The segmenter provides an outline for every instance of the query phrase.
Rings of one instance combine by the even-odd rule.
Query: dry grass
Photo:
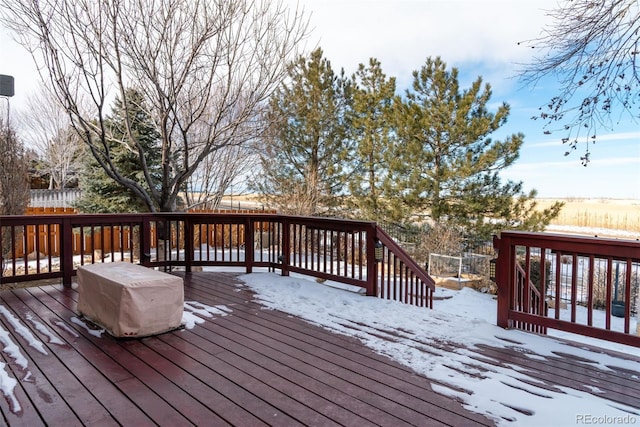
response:
[[[594,228],[613,230],[619,230],[633,234],[630,238],[640,238],[640,199],[583,199],[579,198],[553,199],[539,198],[537,202],[540,209],[547,208],[557,201],[566,203],[558,217],[550,223],[555,226]],[[260,205],[259,196],[250,194],[233,196],[234,204],[244,206]],[[620,233],[612,233],[608,236],[606,231],[598,230],[598,236],[620,237]],[[586,235],[590,233],[585,231]]]
[[[554,201],[563,201],[565,204],[559,216],[551,224],[555,225],[600,228],[616,230],[623,230],[631,232],[640,232],[640,200],[602,199],[538,199],[538,204],[540,208],[549,207]]]

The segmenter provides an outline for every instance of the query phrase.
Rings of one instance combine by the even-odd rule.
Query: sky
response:
[[[536,87],[526,87],[516,78],[518,67],[531,60],[532,50],[517,43],[539,37],[548,20],[544,13],[556,5],[556,0],[299,0],[298,4],[309,14],[311,30],[306,46],[308,51],[320,46],[336,71],[343,67],[348,76],[356,71],[358,64],[367,62],[372,57],[379,60],[385,73],[396,78],[399,92],[403,93],[411,84],[411,72],[420,68],[428,57],[440,56],[447,65],[458,69],[463,90],[479,76],[493,87],[491,112],[504,102],[511,106],[509,122],[491,137],[500,141],[509,135],[521,132],[525,134],[525,141],[516,164],[501,173],[502,179],[523,182],[524,191],[536,189],[540,198],[607,198],[640,199],[640,123],[626,118],[612,130],[600,129],[597,144],[591,147],[591,161],[587,167],[582,166],[580,160],[584,146],[565,158],[566,147],[559,141],[564,135],[544,135],[541,122],[530,119],[554,93],[555,86],[547,82]],[[14,75],[16,95],[11,99],[11,109],[20,108],[38,77],[31,59],[23,49],[14,43],[6,30],[0,27],[0,74]],[[286,0],[293,7],[297,0]]]
[[[496,326],[496,301],[492,295],[465,288],[459,291],[436,287],[434,310],[366,296],[345,290],[351,287],[335,283],[336,288],[315,282],[311,278],[293,274],[287,278],[276,273],[258,272],[239,277],[256,293],[256,299],[267,308],[278,310],[294,315],[334,332],[355,337],[379,354],[385,355],[427,377],[441,383],[433,386],[435,391],[461,400],[465,408],[489,417],[499,425],[524,427],[529,426],[571,426],[586,424],[577,421],[577,414],[589,414],[593,416],[627,417],[629,426],[640,422],[640,410],[609,401],[601,397],[566,387],[559,387],[555,391],[536,387],[537,379],[527,375],[526,370],[504,368],[476,356],[473,346],[486,345],[501,348],[510,346],[514,341],[520,343],[518,351],[537,359],[560,353],[570,354],[589,361],[589,369],[609,370],[608,366],[616,366],[640,373],[640,362],[610,356],[567,345],[552,336],[545,337],[513,329],[505,330]],[[446,342],[461,346],[460,350],[450,351],[430,346],[428,357],[419,347],[431,342]],[[606,348],[638,356],[637,348],[606,342]],[[586,338],[556,332],[556,337],[568,338],[598,346],[604,343]],[[470,370],[469,365],[483,372],[482,376],[459,374]],[[533,415],[526,415],[511,408],[524,408]],[[566,319],[571,310],[562,309],[561,318]],[[597,316],[602,313],[594,312],[594,323],[602,321]],[[472,393],[462,393],[456,390],[464,389]],[[592,383],[593,391],[597,393],[597,387]],[[613,323],[611,328],[622,327]],[[635,318],[631,327],[636,327]],[[623,319],[613,318],[614,322]]]
[[[591,161],[587,167],[581,166],[582,145],[570,156],[563,156],[567,148],[559,141],[564,135],[546,136],[541,121],[531,120],[541,106],[555,94],[550,83],[533,88],[525,86],[517,77],[518,70],[532,59],[532,50],[517,43],[539,37],[545,24],[550,22],[545,13],[556,5],[555,0],[301,0],[299,4],[309,12],[312,31],[308,44],[312,48],[319,45],[335,70],[343,68],[350,76],[360,63],[366,64],[371,57],[378,58],[386,75],[396,77],[398,89],[402,92],[411,86],[413,71],[419,69],[429,57],[440,56],[447,65],[459,69],[461,88],[467,88],[479,76],[493,88],[493,113],[504,101],[511,106],[509,121],[492,138],[502,140],[505,136],[521,132],[526,136],[517,163],[502,173],[504,179],[523,182],[525,192],[536,188],[539,197],[560,198],[572,197],[640,199],[640,123],[627,119],[612,131],[600,131],[597,145],[591,147]]]

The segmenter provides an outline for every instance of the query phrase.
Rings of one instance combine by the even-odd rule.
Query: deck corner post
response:
[[[636,335],[640,337],[640,292],[638,292],[637,300],[637,304],[636,307],[638,307],[636,317],[637,315],[637,322],[636,331]]]
[[[282,238],[283,242],[282,246],[281,273],[282,276],[289,276],[289,265],[291,257],[291,240],[290,242],[291,235],[290,231],[291,225],[290,221],[284,217],[282,220],[283,229],[282,232]]]
[[[185,272],[190,273],[192,269],[192,265],[194,256],[194,248],[195,242],[194,229],[193,222],[189,214],[185,215],[184,226],[185,235],[184,236],[184,250],[185,268]]]
[[[377,238],[376,229],[377,231],[377,226],[374,222],[367,232],[366,253],[367,276],[366,285],[366,296],[377,296],[377,289],[378,261],[375,255],[375,249]]]
[[[151,231],[151,220],[149,216],[145,214],[142,218],[140,225],[140,230],[139,234],[140,258],[139,263],[144,266],[149,266],[151,261]]]
[[[509,318],[509,314],[512,292],[511,270],[513,266],[511,262],[512,257],[510,240],[505,236],[494,236],[493,241],[494,248],[497,252],[496,269],[497,301],[497,326],[507,329],[512,328],[512,322]]]

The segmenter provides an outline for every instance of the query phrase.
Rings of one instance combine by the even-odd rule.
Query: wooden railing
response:
[[[60,278],[65,285],[70,285],[78,267],[88,263],[124,261],[170,270],[180,268],[188,272],[210,266],[243,267],[249,274],[255,266],[281,270],[282,275],[296,273],[364,288],[367,295],[397,300],[409,304],[432,307],[434,282],[388,235],[371,222],[309,217],[298,217],[259,213],[241,214],[219,213],[167,213],[163,214],[129,214],[10,216],[0,217],[0,235],[3,251],[0,283],[8,283]]]
[[[517,328],[545,333],[549,328],[640,347],[640,340],[638,291],[640,280],[640,242],[636,241],[572,236],[543,233],[504,232],[493,240],[498,254],[496,269],[496,281],[498,285],[498,302],[497,325],[507,328]]]
[[[385,232],[381,228],[376,228],[376,239],[380,242],[378,246],[379,256],[379,282],[377,289],[379,297],[388,299],[397,300],[412,305],[433,307],[433,292],[435,288],[435,282],[413,259],[409,257],[395,241]]]

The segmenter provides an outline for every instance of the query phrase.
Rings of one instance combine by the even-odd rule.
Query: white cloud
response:
[[[308,42],[309,50],[317,45],[323,48],[325,55],[336,69],[344,68],[349,74],[355,71],[359,63],[367,63],[370,57],[379,58],[386,73],[399,79],[399,88],[408,87],[412,71],[421,67],[427,57],[441,56],[448,65],[457,67],[466,63],[482,64],[482,69],[465,69],[474,78],[481,75],[495,87],[516,82],[503,80],[513,75],[516,62],[526,61],[532,53],[528,49],[517,45],[517,41],[537,37],[545,19],[543,8],[550,9],[556,1],[545,0],[287,0],[288,5],[295,6],[297,2],[310,16],[312,32]],[[12,39],[8,31],[0,26],[0,73],[16,76],[16,96],[12,101],[20,103],[24,96],[36,87],[38,75],[30,55]]]
[[[578,162],[574,157],[570,160],[528,163],[521,163],[513,167],[520,171],[530,170],[534,170],[538,171],[543,170],[547,173],[550,173],[554,170],[561,172],[566,173],[568,168],[577,168]],[[636,164],[640,165],[640,158],[628,157],[602,158],[597,158],[597,157],[590,161],[589,165],[586,169],[591,166],[596,166],[600,167],[609,166]]]
[[[617,133],[612,133],[603,135],[599,135],[597,138],[598,141],[613,141],[630,140],[634,140],[634,143],[637,143],[638,140],[640,140],[640,132],[621,132]]]
[[[312,41],[316,39],[336,68],[344,67],[348,71],[354,71],[357,64],[366,62],[370,56],[378,58],[387,72],[399,78],[422,65],[427,57],[441,56],[444,61],[454,66],[461,63],[480,62],[491,64],[504,72],[504,65],[528,60],[531,54],[530,49],[516,45],[518,41],[535,38],[540,34],[545,18],[543,8],[550,9],[555,5],[555,1],[541,0],[533,1],[513,0],[491,1],[465,0],[444,1],[430,0],[376,0],[372,1],[356,0],[347,1],[301,0],[300,4],[311,13]]]

